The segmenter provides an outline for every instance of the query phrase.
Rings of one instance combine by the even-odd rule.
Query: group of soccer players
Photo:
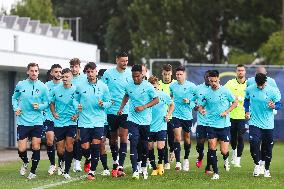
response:
[[[40,159],[40,147],[43,130],[46,136],[47,153],[50,161],[49,175],[53,175],[56,171],[66,179],[70,179],[69,170],[74,160],[74,172],[82,171],[81,166],[82,155],[85,159],[84,168],[88,180],[94,180],[98,163],[100,159],[104,170],[102,175],[117,177],[125,176],[124,163],[127,153],[128,139],[130,144],[130,157],[132,168],[133,178],[138,179],[141,173],[144,179],[148,179],[148,161],[153,169],[151,175],[163,175],[165,169],[170,169],[170,162],[176,159],[175,171],[189,171],[189,157],[191,146],[191,131],[193,116],[193,111],[197,111],[196,148],[198,155],[196,162],[196,167],[201,168],[204,155],[204,144],[208,139],[207,164],[205,168],[205,174],[213,174],[212,179],[219,179],[216,150],[219,142],[224,161],[224,167],[226,171],[230,171],[229,152],[230,141],[233,151],[231,163],[237,167],[241,167],[240,161],[244,145],[243,135],[246,131],[245,123],[249,122],[249,130],[250,150],[255,166],[253,175],[258,176],[263,173],[265,177],[270,177],[269,167],[272,155],[274,119],[274,111],[281,108],[281,95],[274,80],[266,75],[266,71],[264,67],[257,68],[255,77],[246,79],[245,65],[237,65],[236,70],[236,78],[229,81],[224,86],[220,85],[220,79],[218,70],[207,70],[204,75],[204,82],[198,85],[186,80],[187,76],[184,66],[178,67],[175,71],[177,81],[172,79],[172,67],[168,64],[162,67],[162,81],[154,76],[146,77],[147,70],[145,65],[133,65],[130,71],[128,67],[128,55],[123,52],[116,55],[116,67],[105,71],[98,71],[97,66],[94,62],[87,63],[83,69],[84,74],[80,73],[80,60],[76,58],[70,60],[70,68],[63,68],[58,64],[52,65],[50,72],[51,80],[45,83],[38,80],[39,66],[35,63],[30,63],[27,67],[28,78],[19,82],[16,86],[12,99],[13,108],[17,117],[17,129],[18,153],[23,162],[19,173],[24,176],[28,170],[27,143],[31,138],[32,148],[32,164],[28,179],[35,179],[37,166]],[[105,148],[106,137],[108,138],[112,156],[113,166],[110,173],[107,163],[107,154]],[[183,166],[181,159],[181,141],[183,137],[184,151]],[[158,158],[157,166],[154,152],[155,142],[157,142]],[[56,167],[55,161],[55,144],[59,163]]]

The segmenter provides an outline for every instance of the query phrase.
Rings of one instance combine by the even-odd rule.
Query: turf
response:
[[[191,149],[190,168],[190,172],[177,172],[173,169],[175,164],[172,164],[172,170],[168,170],[163,176],[149,176],[148,180],[143,180],[141,176],[139,180],[132,180],[130,167],[129,156],[126,159],[126,170],[127,176],[123,178],[104,177],[99,175],[92,181],[86,181],[84,173],[69,173],[73,180],[68,183],[61,183],[65,179],[61,176],[47,176],[47,170],[50,163],[46,160],[40,162],[37,172],[37,178],[29,182],[25,177],[19,175],[18,169],[21,165],[21,161],[2,163],[0,165],[0,188],[24,189],[27,188],[75,188],[73,189],[81,188],[86,189],[90,188],[103,189],[110,189],[119,188],[128,189],[132,188],[155,189],[162,189],[199,188],[213,189],[216,188],[239,188],[284,188],[284,168],[283,164],[284,150],[284,143],[275,143],[273,151],[273,157],[271,165],[271,172],[272,178],[265,178],[262,176],[256,178],[252,176],[253,167],[253,162],[249,153],[249,145],[246,143],[241,164],[242,164],[242,168],[235,168],[231,166],[230,172],[225,172],[223,166],[223,161],[221,156],[218,157],[219,161],[218,163],[220,171],[220,180],[210,180],[211,176],[204,175],[204,166],[199,169],[195,167],[195,163],[196,153],[194,147]],[[102,172],[101,164],[99,164],[98,172]],[[217,154],[221,154],[219,150]],[[152,172],[149,169],[149,174]],[[52,186],[49,184],[55,184]]]

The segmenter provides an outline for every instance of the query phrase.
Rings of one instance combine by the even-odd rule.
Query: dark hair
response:
[[[137,64],[135,64],[134,66],[133,64],[131,71],[133,72],[137,72],[137,71],[142,73],[142,66]]]
[[[211,71],[212,70],[207,70],[204,74],[204,78],[209,76],[209,75]]]
[[[50,81],[54,78],[51,76],[51,69],[49,69],[46,74],[46,82]]]
[[[176,73],[177,71],[181,71],[185,72],[185,67],[184,66],[180,66],[176,68]]]
[[[85,74],[88,69],[95,70],[97,66],[96,65],[94,62],[88,62],[85,66],[83,71]]]
[[[70,69],[68,68],[64,68],[62,71],[62,75],[66,73],[72,73]]]
[[[62,68],[61,65],[57,64],[53,64],[51,67],[50,71],[56,68]]]
[[[245,67],[246,66],[242,64],[239,64],[235,67],[237,68],[241,67]]]
[[[108,69],[100,69],[98,73],[98,77],[102,77],[104,74],[104,72]]]
[[[162,68],[163,71],[172,71],[172,66],[169,64],[164,64]]]
[[[148,82],[150,82],[152,84],[158,83],[158,78],[157,77],[153,75],[154,76],[150,76],[150,79],[149,77]]]
[[[255,79],[257,86],[262,86],[267,80],[267,76],[265,74],[261,73],[257,73],[255,77]]]
[[[38,67],[39,68],[38,64],[36,63],[29,63],[27,67],[27,70],[31,69],[29,68],[32,67]]]
[[[80,65],[81,62],[79,58],[74,58],[69,61],[70,66],[79,65]]]
[[[128,57],[128,54],[125,52],[121,52],[116,54],[116,58],[127,57]]]
[[[219,71],[217,70],[210,70],[209,73],[208,77],[219,77]]]

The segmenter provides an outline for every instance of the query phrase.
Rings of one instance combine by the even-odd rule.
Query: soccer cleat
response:
[[[56,165],[50,165],[48,172],[48,173],[50,176],[54,174],[56,171]]]
[[[184,159],[183,166],[183,170],[185,171],[189,171],[189,160],[188,159]]]
[[[81,161],[77,160],[75,160],[74,163],[73,168],[73,172],[82,172],[81,163]]]
[[[64,173],[65,167],[65,162],[60,162],[59,166],[57,170],[58,171],[58,175],[62,175]]]
[[[148,158],[147,160],[146,167],[149,167],[147,168],[152,169],[151,163],[150,162]]]
[[[266,178],[270,178],[271,177],[270,172],[269,170],[265,170],[264,173],[264,177]]]
[[[27,179],[31,180],[36,178],[36,174],[31,173],[30,172],[27,178]]]
[[[211,179],[214,180],[218,180],[220,178],[219,174],[214,173]]]
[[[113,169],[111,173],[112,175],[112,177],[118,177],[118,169]]]
[[[239,169],[241,167],[240,163],[241,157],[237,157],[235,161],[234,167],[238,167]]]
[[[157,176],[158,174],[158,170],[153,170],[151,174],[151,176]]]
[[[174,152],[170,152],[169,155],[169,161],[171,162],[175,161],[175,156]]]
[[[63,176],[66,180],[67,180],[71,179],[70,175],[68,173],[64,173]]]
[[[180,171],[181,169],[181,164],[182,163],[178,162],[177,161],[175,169],[176,171]]]
[[[117,175],[118,177],[122,177],[126,176],[126,174],[123,169],[119,169]]]
[[[149,178],[148,177],[147,167],[141,167],[143,177],[145,180]]]
[[[209,175],[213,174],[213,171],[209,170],[205,170],[205,174]]]
[[[140,161],[141,162],[137,162],[137,169],[140,174],[142,173],[141,166],[142,162]]]
[[[224,159],[224,165],[225,171],[229,171],[230,169],[229,159],[228,157],[225,161]]]
[[[236,163],[237,153],[237,149],[233,150],[232,151],[232,156],[231,163],[234,165]]]
[[[87,165],[85,162],[84,167],[84,172],[87,173],[90,171],[91,163],[87,163]]]
[[[24,176],[27,172],[28,168],[28,163],[23,163],[20,169],[20,175]]]
[[[259,175],[260,174],[264,174],[265,172],[265,162],[263,161],[259,164],[260,166],[259,170],[260,169]]]
[[[170,163],[166,163],[164,166],[165,171],[166,170],[170,170]]]
[[[202,158],[200,161],[197,157],[196,162],[196,167],[199,168],[202,166]]]
[[[259,165],[255,165],[253,173],[253,176],[256,177],[260,175],[260,166]]]
[[[133,179],[137,179],[138,181],[139,177],[139,172],[137,171],[135,171],[132,176]]]
[[[164,173],[164,168],[163,164],[158,164],[157,168],[158,172],[159,175],[163,175]]]
[[[110,171],[107,169],[105,170],[100,174],[103,176],[110,176]]]
[[[87,180],[94,180],[95,176],[94,178],[95,172],[96,171],[89,171],[88,175],[87,176]]]

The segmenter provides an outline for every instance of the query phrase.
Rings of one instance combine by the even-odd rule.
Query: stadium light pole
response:
[[[78,41],[79,41],[79,24],[81,17],[67,17],[69,18],[65,17],[58,17],[60,24],[60,25],[63,29],[64,22],[65,20],[69,21],[70,26],[73,20],[74,22],[75,20],[75,26],[76,24],[75,31],[75,40]],[[72,31],[72,26],[71,29]]]

